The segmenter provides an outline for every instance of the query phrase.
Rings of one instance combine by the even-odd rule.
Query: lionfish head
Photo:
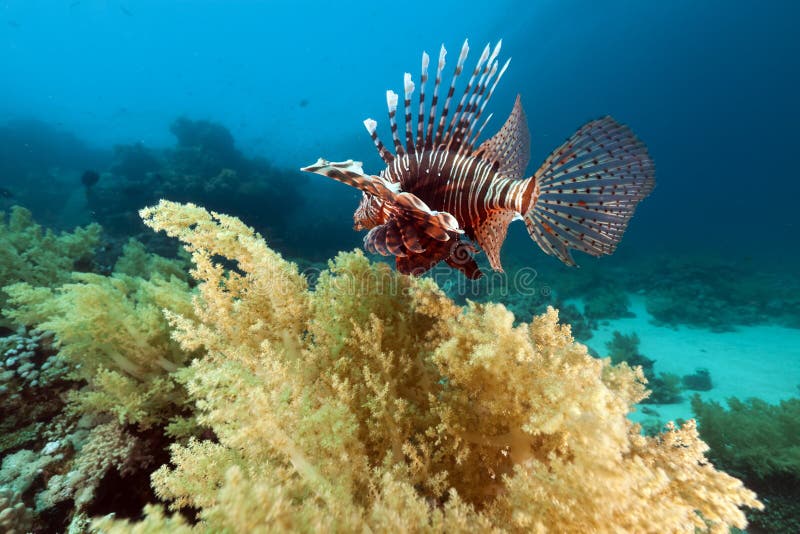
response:
[[[369,230],[386,222],[386,216],[383,209],[383,201],[372,195],[366,193],[362,193],[362,197],[358,207],[354,214],[354,228],[356,231]]]

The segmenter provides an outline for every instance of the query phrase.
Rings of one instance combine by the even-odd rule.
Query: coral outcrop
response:
[[[50,230],[46,230],[34,222],[30,210],[17,206],[13,206],[7,218],[5,213],[0,212],[0,287],[17,282],[24,282],[37,286],[52,287],[68,280],[73,271],[86,270],[101,238],[101,227],[95,223],[82,228],[77,228],[71,233],[56,234]],[[0,309],[5,308],[7,296],[0,288]],[[0,316],[0,327],[4,324]]]
[[[645,394],[641,370],[591,357],[552,310],[515,327],[513,315],[500,304],[456,305],[430,281],[398,275],[385,265],[371,263],[359,253],[339,254],[309,292],[305,278],[241,221],[194,206],[163,202],[141,212],[147,225],[181,240],[192,256],[197,289],[192,311],[166,313],[175,337],[185,351],[202,353],[184,373],[186,387],[207,435],[172,447],[172,465],[160,468],[151,479],[157,493],[175,513],[151,506],[139,525],[105,518],[94,525],[107,532],[150,531],[384,531],[449,532],[487,530],[518,532],[721,531],[746,525],[741,507],[761,505],[735,478],[719,471],[703,456],[707,449],[692,421],[648,438],[626,416]],[[195,511],[198,524],[191,525],[178,514],[184,507]]]
[[[744,401],[734,398],[727,399],[727,408],[717,402],[703,400],[696,394],[692,399],[692,407],[698,419],[701,436],[710,445],[709,456],[716,464],[743,479],[749,486],[757,489],[766,505],[764,511],[752,510],[748,512],[748,518],[756,532],[800,532],[800,398],[791,398],[774,405],[757,398],[751,398]]]
[[[162,423],[181,412],[185,396],[173,375],[192,355],[183,351],[170,337],[170,330],[161,310],[168,309],[191,316],[190,292],[186,282],[173,276],[166,278],[155,272],[148,278],[136,277],[117,272],[109,276],[86,273],[74,273],[71,281],[55,289],[22,283],[6,286],[10,306],[5,315],[18,323],[54,333],[61,361],[70,366],[70,378],[88,384],[82,388],[72,391],[70,399],[80,413],[109,413],[115,415],[121,423],[138,425],[143,428]],[[124,266],[131,263],[123,259]]]
[[[110,235],[127,237],[142,232],[141,223],[137,215],[139,208],[163,198],[199,201],[215,209],[241,214],[272,236],[286,237],[295,233],[296,229],[288,227],[291,217],[307,198],[301,191],[308,179],[300,173],[278,168],[263,158],[250,158],[239,151],[229,130],[220,124],[203,120],[193,120],[183,117],[175,120],[170,128],[177,141],[173,148],[165,150],[152,149],[139,144],[115,146],[115,159],[109,169],[86,194],[88,205],[96,218]],[[351,233],[348,218],[338,222]]]

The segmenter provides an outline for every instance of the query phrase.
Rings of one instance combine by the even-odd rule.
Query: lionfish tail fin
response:
[[[530,180],[534,181],[533,195],[523,216],[529,234],[545,253],[555,256],[568,265],[576,265],[570,251],[578,250],[593,256],[609,255],[614,252],[639,202],[651,192],[655,185],[655,169],[645,145],[624,125],[607,116],[587,123],[548,157]]]

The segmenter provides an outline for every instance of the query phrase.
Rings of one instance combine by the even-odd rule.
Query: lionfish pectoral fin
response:
[[[387,256],[391,255],[403,257],[407,255],[409,251],[405,242],[401,228],[396,219],[392,219],[383,224],[378,226],[370,230],[364,238],[364,246],[367,251]]]
[[[500,259],[500,250],[507,234],[508,225],[516,217],[516,212],[509,210],[496,210],[491,212],[474,230],[475,239],[479,245],[485,252],[492,268],[496,271],[503,272],[503,270]]]
[[[428,254],[435,249],[439,248],[441,243],[445,243],[457,238],[463,231],[459,228],[454,218],[448,213],[429,212],[408,208],[408,197],[402,197],[401,203],[386,207],[392,214],[389,220],[385,223],[372,229],[364,238],[364,246],[370,252],[386,255],[404,256],[418,254]]]
[[[456,218],[448,212],[442,212],[431,210],[425,202],[411,192],[396,192],[390,189],[385,198],[387,202],[385,209],[396,219],[402,230],[407,230],[407,239],[412,240],[415,235],[423,234],[438,241],[445,241],[450,239],[451,234],[459,234],[463,233]]]
[[[396,194],[392,189],[392,185],[381,177],[365,174],[362,167],[362,163],[357,161],[349,160],[342,162],[331,162],[321,158],[314,164],[300,169],[303,171],[322,175],[351,186],[364,192],[385,200],[389,200]]]
[[[548,157],[530,180],[536,180],[535,192],[522,215],[530,236],[547,254],[556,256],[568,265],[575,265],[569,249],[578,250],[594,256],[609,255],[615,250],[639,202],[651,192],[655,185],[654,166],[645,146],[628,127],[620,124],[609,116],[586,124]]]
[[[526,116],[521,103],[521,99],[518,95],[511,113],[503,126],[494,136],[487,140],[475,151],[474,155],[492,164],[500,175],[510,178],[519,179],[524,178],[524,172],[528,164],[530,155],[530,136]]]
[[[417,230],[437,240],[442,241],[449,239],[449,232],[463,233],[456,218],[451,213],[434,211],[423,201],[413,193],[398,191],[398,184],[390,182],[379,176],[368,175],[364,173],[360,162],[349,160],[342,162],[331,162],[320,158],[315,164],[301,169],[305,171],[323,175],[351,186],[385,201],[385,210],[404,225],[410,220]],[[409,232],[409,240],[414,238]]]

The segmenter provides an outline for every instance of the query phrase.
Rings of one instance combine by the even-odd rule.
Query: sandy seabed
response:
[[[800,330],[771,325],[741,326],[732,332],[716,333],[700,328],[659,326],[655,324],[646,309],[644,298],[638,295],[630,295],[631,303],[630,310],[636,317],[603,321],[587,344],[603,355],[607,354],[606,344],[615,330],[625,334],[636,332],[641,340],[640,352],[655,361],[654,369],[657,374],[664,372],[673,373],[681,376],[694,373],[697,368],[705,368],[709,370],[713,384],[713,390],[698,393],[703,399],[721,401],[734,396],[742,399],[756,397],[773,404],[800,394]],[[686,390],[683,402],[674,404],[652,404],[647,406],[657,411],[662,421],[693,418],[690,401],[695,392]],[[639,411],[631,414],[631,419],[641,421],[654,418]]]

